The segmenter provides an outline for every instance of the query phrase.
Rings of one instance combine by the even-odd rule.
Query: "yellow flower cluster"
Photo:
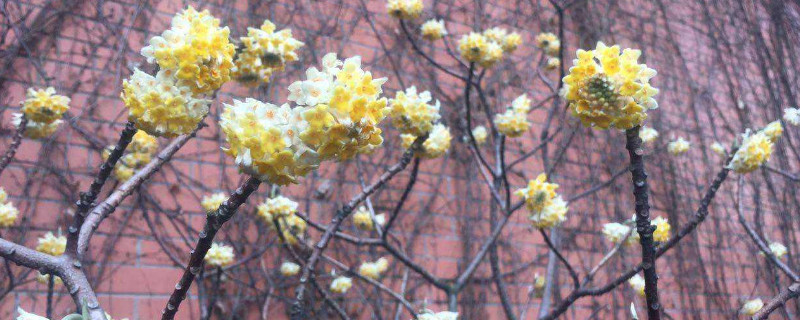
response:
[[[537,47],[543,49],[545,53],[549,56],[553,57],[558,55],[560,48],[560,39],[555,34],[547,32],[548,33],[541,33],[536,36],[536,43]]]
[[[219,244],[215,242],[211,246],[208,251],[204,259],[207,265],[214,267],[223,267],[231,264],[234,260],[234,252],[233,247]]]
[[[141,53],[147,59],[148,63],[157,63],[162,71],[172,71],[179,85],[189,87],[194,94],[207,94],[219,88],[230,79],[231,70],[234,68],[233,59],[235,47],[229,40],[229,28],[220,26],[220,21],[214,17],[206,10],[199,12],[189,5],[186,9],[176,14],[171,21],[171,27],[159,36],[151,38],[148,46],[142,48]]]
[[[51,232],[48,233],[38,239],[38,244],[36,248],[37,251],[54,256],[60,256],[65,252],[67,241],[66,237],[62,235],[56,236]]]
[[[289,100],[303,107],[301,114],[304,121],[301,125],[300,140],[317,151],[321,159],[347,160],[359,153],[366,152],[382,144],[381,130],[378,125],[388,113],[387,99],[382,97],[382,86],[388,78],[373,78],[372,72],[361,70],[361,56],[350,57],[343,62],[337,59],[336,54],[328,53],[322,59],[322,72],[313,66],[306,71],[307,80],[297,81],[289,86]]]
[[[261,83],[268,83],[272,74],[284,70],[286,63],[299,60],[295,51],[305,44],[293,38],[291,29],[284,29],[276,32],[276,27],[270,20],[265,20],[260,28],[248,28],[248,36],[239,38],[243,46],[236,57],[235,63],[236,67],[233,76],[239,81],[248,85],[257,85]]]
[[[608,223],[603,226],[602,232],[606,239],[611,242],[617,244],[625,239],[624,245],[629,246],[634,244],[639,241],[639,236],[636,230],[627,225],[620,223],[613,222],[615,223]]]
[[[347,292],[352,286],[352,279],[347,277],[341,276],[334,279],[331,284],[330,289],[331,292],[339,294],[343,294]]]
[[[389,100],[389,107],[393,125],[402,133],[411,134],[415,136],[422,136],[429,133],[433,129],[433,125],[440,119],[440,104],[438,100],[433,104],[428,103],[432,100],[430,92],[426,91],[418,93],[415,86],[411,86],[404,91],[397,91],[395,98]]]
[[[30,121],[38,123],[50,124],[61,118],[64,113],[69,109],[70,98],[56,94],[55,88],[49,87],[45,89],[35,89],[31,88],[27,89],[26,98],[22,103],[21,111],[26,117]]]
[[[428,139],[425,140],[422,145],[422,156],[428,158],[437,158],[445,154],[450,147],[452,138],[448,127],[442,124],[436,124],[430,133]]]
[[[566,220],[566,214],[568,210],[568,204],[555,191],[559,186],[554,183],[546,183],[547,177],[543,172],[535,179],[528,182],[527,188],[517,190],[515,194],[523,198],[529,211],[529,219],[534,227],[541,228],[547,228],[557,226]]]
[[[443,311],[436,313],[430,310],[425,309],[420,312],[417,318],[419,320],[458,320],[459,314],[456,312],[447,311]]]
[[[782,136],[783,132],[783,128],[780,122],[781,121],[774,121],[770,123],[762,130],[768,136],[770,140],[775,141]]]
[[[474,128],[473,127],[472,134],[476,142],[479,146],[485,144],[486,140],[487,140],[488,134],[486,128],[483,126],[478,126]]]
[[[372,218],[368,209],[364,206],[360,206],[353,215],[353,222],[357,228],[363,231],[374,231],[375,227],[374,223],[376,223],[379,225],[383,225],[385,222],[385,214],[381,214],[375,215],[374,222]]]
[[[493,121],[499,132],[511,138],[522,136],[526,131],[528,131],[531,125],[527,118],[527,114],[530,110],[531,101],[525,93],[515,99],[505,112],[496,114]]]
[[[726,147],[725,149],[724,145],[717,141],[716,141],[711,145],[710,149],[715,153],[718,155],[725,157],[727,153]]]
[[[796,108],[785,108],[784,111],[783,120],[792,125],[796,126],[800,125],[800,109]]]
[[[360,265],[358,272],[360,275],[371,279],[376,280],[388,269],[388,260],[382,257],[374,262],[365,262]]]
[[[438,40],[442,38],[448,34],[443,20],[439,20],[431,19],[422,24],[421,29],[422,37],[427,40],[432,41]]]
[[[656,71],[637,61],[642,51],[630,49],[624,49],[620,55],[620,47],[616,45],[609,47],[602,42],[598,42],[596,49],[587,51],[583,50],[578,50],[569,74],[563,78],[565,98],[569,101],[573,116],[578,117],[585,126],[596,126],[603,129],[611,127],[624,130],[629,129],[641,124],[647,117],[647,109],[656,109],[658,105],[654,97],[659,91],[649,84],[649,80],[656,75]]]
[[[222,192],[209,195],[203,197],[201,201],[201,205],[205,212],[209,214],[216,212],[220,205],[227,199],[227,195]]]
[[[459,42],[459,48],[462,58],[470,62],[477,63],[483,67],[487,68],[492,66],[503,58],[504,53],[513,52],[521,43],[521,37],[517,32],[509,33],[504,29],[498,27],[494,27],[486,30],[482,33],[471,32],[462,36]]]
[[[639,136],[643,143],[648,143],[654,141],[659,135],[658,131],[652,128],[644,126],[640,129]]]
[[[679,155],[684,153],[688,151],[690,147],[691,146],[689,142],[682,137],[678,137],[677,139],[670,142],[667,147],[669,153],[673,155]]]
[[[55,277],[53,281],[55,286],[56,285],[62,285],[63,281],[60,277],[47,274],[42,274],[41,272],[37,272],[36,279],[37,282],[41,284],[48,285],[49,283],[50,277]]]
[[[123,91],[121,95],[122,100],[129,109],[129,116],[135,123],[138,129],[142,130],[153,136],[159,136],[172,137],[192,131],[207,113],[209,109],[210,100],[196,97],[189,87],[177,84],[172,70],[160,70],[155,77],[136,69],[131,77],[123,82]]]
[[[549,70],[554,70],[559,68],[560,66],[560,59],[556,57],[549,57],[546,62],[546,68]]]
[[[51,123],[36,122],[29,120],[27,121],[25,129],[23,132],[24,136],[31,139],[39,139],[48,137],[52,135],[57,130],[59,126],[64,121],[59,119]],[[16,129],[20,127],[22,118],[22,113],[15,113],[12,117],[12,123]]]
[[[288,244],[297,244],[298,240],[302,238],[307,228],[307,224],[303,219],[296,215],[298,203],[288,198],[279,195],[264,202],[257,207],[257,215],[263,219],[270,227],[271,229],[276,230],[280,227],[282,238],[286,240]],[[274,220],[277,216],[279,226],[275,225]]]
[[[280,272],[282,276],[288,277],[293,276],[299,273],[300,269],[299,265],[295,263],[286,261],[288,262],[283,262],[280,267]]]
[[[670,234],[671,226],[666,218],[659,216],[652,220],[651,221],[651,225],[657,226],[653,234],[653,239],[658,242],[666,242],[669,238]]]
[[[754,315],[764,307],[764,305],[763,301],[759,298],[756,299],[750,300],[749,300],[745,302],[739,312],[739,313],[749,317]]]
[[[743,135],[743,140],[741,146],[734,155],[728,167],[738,173],[748,173],[754,171],[769,160],[773,150],[774,141],[766,129],[753,134],[748,129]]]
[[[628,282],[630,286],[639,296],[644,297],[645,295],[645,281],[644,279],[641,275],[637,274],[628,280]]]
[[[139,169],[151,161],[152,157],[156,152],[158,147],[158,142],[156,138],[140,130],[133,137],[131,142],[126,150],[130,152],[124,155],[116,165],[114,169],[114,175],[117,180],[124,181],[128,179],[134,174],[135,170]],[[108,146],[102,153],[103,159],[107,160],[114,146]]]
[[[15,223],[19,213],[17,208],[7,199],[7,194],[3,188],[0,188],[0,228],[5,228],[9,227]]]
[[[396,18],[401,19],[414,19],[418,18],[421,14],[424,8],[422,0],[389,0],[387,4],[387,10],[388,14]]]

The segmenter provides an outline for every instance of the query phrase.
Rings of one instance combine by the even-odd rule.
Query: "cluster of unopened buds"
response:
[[[445,154],[450,147],[452,137],[448,127],[438,121],[442,118],[439,113],[440,105],[438,99],[434,104],[430,103],[432,99],[429,91],[418,92],[416,87],[412,86],[403,91],[396,92],[395,98],[389,100],[389,109],[393,124],[401,133],[401,142],[404,149],[412,148],[415,141],[422,136],[426,139],[419,148],[415,151],[417,155],[427,158],[436,158]]]
[[[364,206],[360,206],[352,216],[353,222],[358,229],[364,231],[371,231],[375,230],[375,224],[382,226],[385,222],[386,216],[385,214],[376,214],[373,219],[371,212]]]
[[[513,138],[521,136],[530,129],[531,124],[527,118],[528,113],[531,107],[531,101],[525,93],[515,99],[510,106],[508,106],[505,112],[496,114],[493,121],[498,131],[508,137]]]
[[[151,161],[158,148],[158,142],[156,137],[150,135],[143,131],[137,131],[133,137],[127,149],[127,153],[120,158],[114,169],[114,175],[117,180],[124,181],[132,177],[136,170],[139,169]],[[109,146],[102,153],[103,159],[107,160],[115,146]]]
[[[257,207],[256,214],[272,229],[280,232],[279,238],[289,244],[295,245],[303,238],[308,224],[300,217],[297,214],[298,203],[286,197],[278,195],[272,198],[268,199]]]
[[[209,249],[205,257],[204,258],[206,265],[217,268],[227,266],[233,263],[235,255],[233,247],[221,244],[214,242]]]
[[[753,133],[748,129],[742,136],[742,140],[741,145],[734,155],[728,167],[738,173],[748,173],[753,171],[760,167],[768,161],[772,153],[774,144],[783,133],[783,129],[779,121],[774,121],[758,132]]]
[[[559,195],[554,191],[558,188],[558,184],[546,182],[547,177],[543,172],[535,179],[529,181],[527,187],[520,189],[515,192],[516,195],[522,197],[529,212],[529,220],[533,226],[540,229],[553,227],[559,225],[566,220],[566,214],[568,211],[568,203],[562,199],[561,195]]]
[[[560,67],[560,63],[559,54],[561,46],[560,40],[557,35],[549,32],[544,32],[537,35],[535,40],[536,46],[543,50],[547,58],[545,65],[547,69],[552,70],[556,69]]]
[[[61,119],[63,115],[69,108],[70,98],[56,94],[55,88],[49,87],[45,89],[39,89],[29,88],[26,93],[26,98],[21,103],[21,113],[16,113],[13,115],[12,122],[18,129],[22,123],[23,114],[27,121],[23,133],[24,136],[32,139],[38,139],[48,137],[54,133],[63,121]]]

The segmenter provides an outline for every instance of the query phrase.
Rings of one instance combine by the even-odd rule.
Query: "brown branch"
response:
[[[27,118],[22,114],[19,125],[12,138],[12,141],[2,158],[0,158],[0,175],[4,170],[8,166],[15,155],[17,150],[21,144],[23,136],[27,123]]]
[[[764,307],[757,312],[751,319],[756,320],[760,320],[767,319],[771,313],[787,303],[789,300],[794,299],[800,297],[800,282],[795,282],[790,285],[784,289],[775,297],[766,303]]]

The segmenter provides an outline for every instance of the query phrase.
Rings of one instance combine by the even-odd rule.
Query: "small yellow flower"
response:
[[[771,252],[775,257],[779,259],[786,255],[788,251],[786,247],[782,244],[778,242],[773,242],[769,244],[769,248]]]
[[[667,219],[660,216],[650,221],[652,225],[656,226],[653,236],[654,240],[658,242],[665,242],[669,239],[671,227]]]
[[[288,277],[293,276],[299,273],[300,269],[300,267],[298,264],[290,262],[283,262],[280,267],[280,272],[283,276]]]
[[[800,109],[796,108],[785,108],[784,110],[784,114],[783,118],[786,122],[795,126],[796,126],[800,125]]]
[[[637,274],[628,280],[628,282],[630,286],[639,296],[644,297],[645,297],[645,281],[644,279],[641,275]]]
[[[613,222],[615,223],[608,223],[603,226],[602,232],[606,239],[611,242],[615,244],[620,242],[625,239],[624,245],[629,246],[634,244],[639,241],[639,236],[635,229],[631,230],[632,228],[630,226],[620,223]]]
[[[729,165],[731,169],[738,173],[748,173],[755,170],[768,161],[773,150],[773,141],[764,130],[753,134],[749,130],[743,134],[743,141],[741,146],[734,155]]]
[[[558,55],[560,47],[560,41],[556,35],[548,32],[549,33],[541,33],[537,35],[536,39],[536,43],[537,47],[543,49],[547,55],[554,56]]]
[[[439,40],[448,34],[443,20],[439,20],[431,19],[422,24],[421,28],[421,32],[424,39],[431,41]]]
[[[482,145],[486,142],[488,135],[486,128],[483,126],[478,126],[474,128],[473,127],[472,134],[475,140],[478,145]]]
[[[380,277],[381,273],[379,270],[379,266],[372,262],[365,262],[360,265],[358,272],[361,276],[375,280],[376,280]]]
[[[44,274],[40,273],[42,272],[37,272],[36,281],[41,284],[48,285],[49,283],[50,277],[55,277],[53,281],[55,286],[56,285],[62,285],[64,281],[60,278],[61,277]]]
[[[125,181],[131,178],[135,172],[133,168],[128,166],[123,163],[118,163],[116,167],[114,169],[114,177],[119,181]]]
[[[498,113],[493,120],[499,132],[511,138],[519,137],[529,130],[531,124],[527,119],[526,115],[514,111],[510,109],[503,113]]]
[[[50,87],[44,89],[38,89],[28,88],[26,95],[26,99],[21,103],[22,107],[21,110],[30,121],[49,124],[61,118],[64,113],[69,109],[70,98],[61,95],[57,95],[54,88]]]
[[[343,294],[347,292],[350,288],[352,285],[352,279],[347,277],[341,276],[336,278],[332,281],[330,288],[331,291],[338,294]]]
[[[513,32],[508,34],[504,37],[500,43],[502,47],[505,52],[512,52],[516,50],[522,43],[522,39],[519,33]]]
[[[670,142],[667,147],[669,153],[673,155],[679,155],[684,153],[688,151],[690,147],[691,146],[689,142],[682,137],[678,137],[677,139]]]
[[[52,232],[48,232],[48,233],[38,239],[38,245],[36,248],[37,251],[54,256],[59,256],[63,254],[66,248],[67,241],[66,237],[61,235],[55,236]]]
[[[755,315],[758,311],[762,309],[764,305],[763,301],[759,298],[755,299],[746,301],[745,302],[739,312],[739,313],[749,317]]]
[[[436,124],[430,133],[428,138],[423,143],[423,156],[427,158],[436,158],[445,154],[449,148],[451,143],[451,135],[448,128],[442,124]]]
[[[402,134],[400,135],[401,141],[401,145],[403,149],[408,149],[413,146],[414,140],[415,142],[417,138],[418,137],[412,134]]]
[[[652,128],[648,127],[642,127],[639,132],[639,136],[643,143],[648,143],[654,141],[659,135],[658,131]]]
[[[265,20],[260,28],[248,28],[248,36],[239,38],[242,45],[241,51],[236,55],[235,68],[233,75],[236,79],[248,85],[257,85],[261,83],[268,83],[272,74],[276,72],[283,71],[286,64],[298,60],[297,50],[305,44],[293,38],[291,29],[284,29],[276,32],[276,27],[270,20]]]
[[[439,110],[440,106],[438,99],[434,104],[430,104],[432,99],[430,93],[426,91],[418,93],[415,86],[411,86],[404,91],[397,91],[395,98],[389,100],[389,107],[393,125],[402,133],[412,134],[416,136],[422,136],[428,133],[433,129],[433,126],[440,118]]]
[[[511,105],[509,108],[518,113],[525,114],[526,114],[530,111],[531,107],[531,101],[527,96],[527,94],[523,94],[519,96],[514,100],[513,100]]]
[[[143,131],[138,131],[133,137],[128,149],[130,152],[135,153],[152,154],[156,152],[158,148],[158,142],[156,137],[150,135]]]
[[[783,133],[783,128],[780,122],[776,120],[768,124],[763,130],[763,131],[774,143]]]
[[[287,217],[279,218],[278,222],[280,226],[281,234],[282,237],[288,244],[295,245],[297,244],[299,240],[303,239],[305,232],[307,228],[307,223],[303,219],[298,216],[293,214]],[[272,228],[277,230],[277,226],[273,223],[269,224]]]
[[[59,119],[54,121],[51,123],[38,122],[30,120],[27,121],[23,135],[28,138],[33,139],[39,139],[46,138],[52,135],[58,129],[60,125],[64,121]],[[16,129],[20,127],[21,121],[22,113],[15,113],[12,117],[12,123]]]
[[[357,211],[353,215],[353,221],[357,228],[363,231],[370,231],[374,230],[374,225],[370,213],[365,206],[360,206]]]
[[[7,228],[14,224],[18,216],[18,209],[10,201],[5,203],[0,203],[0,228]]]
[[[537,273],[534,278],[534,296],[537,298],[541,298],[543,295],[544,291],[546,287],[546,281],[545,277],[541,276]]]
[[[215,267],[223,267],[228,265],[232,263],[234,259],[234,252],[233,247],[219,244],[217,243],[212,243],[212,244],[204,258],[205,262],[210,266]]]
[[[563,200],[561,196],[556,194],[555,190],[558,188],[558,184],[546,182],[547,178],[543,172],[535,179],[529,181],[527,188],[520,189],[515,192],[515,195],[522,197],[529,211],[529,219],[534,227],[541,228],[547,228],[557,226],[566,220],[566,214],[568,210],[568,203]]]
[[[560,66],[560,59],[556,57],[549,57],[546,62],[546,68],[549,70],[554,70],[559,68]]]
[[[389,0],[387,4],[387,10],[388,14],[396,18],[409,20],[418,18],[422,12],[424,7],[422,0]]]
[[[657,108],[658,105],[654,97],[659,91],[648,83],[655,75],[657,71],[637,62],[641,54],[640,50],[626,49],[620,53],[621,48],[617,45],[609,47],[600,41],[594,50],[579,50],[568,75],[563,78],[564,88],[563,93],[574,116],[581,120],[584,125],[607,129],[611,127],[626,130],[641,124],[647,117],[647,110]]]
[[[201,205],[206,212],[210,214],[216,212],[220,205],[227,199],[227,195],[222,192],[211,194],[211,195],[204,196],[201,202]]]
[[[272,223],[274,217],[287,217],[292,215],[297,212],[298,203],[284,196],[279,195],[275,197],[268,199],[257,207],[257,213],[266,223]]]
[[[711,145],[710,149],[716,154],[721,156],[725,156],[727,153],[727,151],[723,144],[717,141],[716,141]]]
[[[460,38],[459,44],[459,48],[462,58],[470,62],[479,63],[487,53],[489,40],[487,41],[486,37],[479,33],[472,32]]]

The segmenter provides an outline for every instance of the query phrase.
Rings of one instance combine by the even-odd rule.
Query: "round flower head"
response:
[[[450,147],[451,141],[452,138],[448,128],[442,124],[436,124],[426,140],[422,144],[423,151],[422,156],[429,158],[436,158],[445,154]]]
[[[230,79],[230,74],[233,67],[233,58],[235,51],[235,47],[229,40],[229,28],[220,28],[220,21],[214,17],[206,10],[199,12],[191,6],[172,17],[171,28],[163,32],[161,36],[156,36],[150,39],[149,45],[141,49],[141,54],[147,59],[148,63],[157,63],[162,71],[168,70],[176,77],[178,84],[189,87],[192,92],[198,94],[207,94],[219,88]]]
[[[546,68],[549,70],[554,70],[559,68],[560,66],[560,59],[555,57],[549,57],[546,62]]]
[[[431,19],[422,24],[421,28],[421,32],[424,39],[431,41],[438,40],[442,38],[448,34],[444,24],[443,20],[439,20]]]
[[[630,286],[639,296],[644,297],[645,295],[645,281],[644,279],[641,275],[637,274],[628,280],[628,283]]]
[[[531,101],[527,96],[527,94],[523,94],[519,96],[514,100],[513,100],[511,105],[509,108],[518,113],[526,114],[530,111],[531,107]]]
[[[417,318],[419,320],[458,320],[459,315],[457,312],[445,311],[435,313],[428,309],[421,311]]]
[[[227,199],[227,195],[222,192],[211,194],[211,195],[204,196],[201,202],[201,205],[206,212],[210,214],[216,212],[220,205]]]
[[[557,195],[555,191],[558,187],[558,184],[546,182],[547,178],[546,174],[543,173],[538,175],[536,179],[529,181],[527,187],[520,189],[515,192],[514,194],[523,198],[528,209],[533,212],[542,211],[546,206],[550,204]]]
[[[282,276],[288,277],[293,276],[299,273],[300,269],[300,267],[298,264],[290,262],[283,262],[280,267],[280,272]]]
[[[293,38],[291,29],[284,29],[276,32],[276,27],[270,20],[265,20],[260,28],[248,28],[248,36],[239,38],[243,46],[236,57],[234,77],[245,84],[256,85],[260,83],[268,83],[273,73],[284,69],[286,63],[299,60],[296,51],[305,44]]]
[[[559,225],[566,220],[566,214],[568,211],[568,203],[562,199],[563,198],[559,195],[554,198],[539,212],[533,212],[529,215],[529,219],[533,226],[537,228],[550,228]]]
[[[726,148],[720,142],[716,141],[711,145],[710,149],[715,153],[718,155],[723,156],[723,157],[726,156],[727,152]]]
[[[624,246],[629,246],[636,243],[639,239],[638,233],[629,226],[619,223],[613,222],[615,223],[608,223],[603,226],[602,232],[606,239],[611,242],[615,244],[625,240]]]
[[[292,215],[297,211],[298,203],[284,196],[279,195],[275,197],[268,199],[257,207],[257,213],[265,222],[269,223],[273,222],[274,217],[287,217]]]
[[[515,32],[513,32],[508,34],[499,42],[505,52],[514,52],[522,43],[521,35]]]
[[[428,103],[432,100],[429,92],[425,91],[418,93],[415,86],[411,86],[404,91],[397,91],[395,98],[389,100],[389,110],[393,125],[401,132],[415,135],[416,136],[422,136],[430,132],[433,128],[433,124],[441,118],[439,113],[440,105],[437,99],[435,104]]]
[[[396,18],[401,19],[415,19],[419,17],[422,12],[423,8],[423,4],[422,0],[389,0],[387,4],[387,10],[388,14]]]
[[[639,132],[639,136],[643,143],[648,143],[653,141],[658,137],[659,133],[655,129],[648,127],[642,127]]]
[[[235,162],[241,170],[258,177],[263,180],[282,185],[296,182],[297,177],[306,175],[310,171],[319,165],[319,158],[314,150],[300,139],[300,132],[302,127],[308,127],[308,123],[303,118],[301,114],[302,108],[289,109],[288,105],[279,106],[248,98],[243,102],[235,99],[233,105],[226,104],[220,123],[229,146],[224,149],[226,153],[235,158]]]
[[[773,149],[773,141],[764,130],[753,134],[748,130],[743,136],[743,141],[741,146],[734,155],[729,165],[731,169],[738,173],[748,173],[754,171],[769,160]]]
[[[357,211],[353,215],[353,222],[357,228],[363,231],[370,231],[374,230],[374,225],[370,213],[365,206],[360,206]]]
[[[134,168],[133,168],[123,163],[119,163],[114,169],[114,177],[119,181],[125,181],[131,178],[135,172]]]
[[[18,216],[18,209],[11,202],[8,202],[0,204],[0,228],[5,228],[9,227],[14,224]]]
[[[506,29],[498,27],[494,27],[489,29],[484,30],[483,35],[487,40],[499,43],[501,43],[506,36],[507,36],[508,32]]]
[[[159,136],[172,137],[191,132],[208,112],[210,100],[195,98],[188,87],[177,84],[170,70],[160,70],[155,77],[136,69],[131,77],[123,82],[123,91],[121,95],[122,100],[129,109],[129,116],[135,123],[137,128],[144,131],[153,136]]]
[[[388,78],[374,79],[371,72],[361,69],[361,56],[355,56],[342,61],[338,60],[333,52],[323,56],[322,72],[313,66],[306,71],[307,79],[302,81],[296,81],[289,86],[289,99],[304,107],[299,113],[304,121],[300,129],[300,139],[317,151],[321,159],[347,160],[360,152],[382,144],[381,129],[377,126],[388,114],[387,99],[382,97],[382,86]]]
[[[61,235],[55,236],[52,232],[48,232],[48,233],[38,239],[38,244],[36,248],[37,251],[54,256],[59,256],[63,254],[66,248],[67,241],[66,237]]]
[[[338,294],[343,294],[347,292],[350,288],[352,285],[352,279],[347,277],[341,276],[336,278],[332,281],[330,288],[331,291]]]
[[[658,108],[657,102],[653,97],[659,92],[649,84],[649,80],[656,74],[655,70],[637,62],[641,54],[640,50],[624,49],[620,55],[620,47],[616,45],[609,47],[599,41],[595,50],[579,50],[568,75],[563,78],[565,96],[569,103],[573,116],[578,117],[585,126],[594,126],[604,129],[611,127],[624,130],[629,129],[641,124],[647,117],[646,110]]]
[[[788,253],[786,246],[778,242],[771,242],[769,245],[769,249],[772,254],[777,258],[779,259],[786,255],[787,251]]]
[[[204,259],[207,265],[214,267],[223,267],[228,265],[232,263],[234,259],[234,251],[231,246],[223,245],[216,243],[212,243]]]
[[[379,272],[382,273],[388,270],[389,265],[387,264],[389,263],[387,258],[383,257],[382,257],[377,260],[373,263],[377,266]]]
[[[472,32],[462,37],[459,42],[459,50],[462,58],[470,62],[479,63],[481,62],[487,53],[489,41],[480,33]]]
[[[548,32],[549,33],[541,33],[536,36],[536,43],[537,47],[543,49],[547,55],[554,56],[558,55],[560,47],[560,41],[556,35]]]
[[[54,88],[49,87],[45,89],[35,89],[31,88],[27,89],[26,98],[22,103],[21,112],[31,121],[47,124],[50,124],[61,118],[64,113],[69,109],[70,98],[61,95],[57,95]]]
[[[800,109],[796,108],[788,108],[784,109],[784,114],[783,118],[786,122],[795,126],[796,126],[800,125]]]
[[[23,135],[28,138],[33,139],[40,139],[48,137],[52,135],[57,130],[59,126],[64,121],[59,119],[54,121],[51,123],[38,122],[30,120],[26,122],[25,130],[23,131]],[[22,115],[21,113],[14,113],[12,119],[12,123],[17,129],[21,125]]]
[[[488,135],[486,128],[483,126],[478,126],[474,128],[473,127],[472,134],[475,140],[478,145],[482,145],[486,142]]]
[[[293,214],[289,216],[278,219],[281,235],[279,236],[289,244],[293,245],[297,244],[299,240],[303,238],[307,227],[307,223],[303,219],[298,216]],[[269,225],[274,229],[278,229],[273,222]]]
[[[658,242],[666,242],[669,238],[671,227],[667,219],[660,216],[652,220],[651,221],[651,225],[656,226],[653,236],[654,240]]]
[[[512,109],[508,109],[503,113],[496,114],[493,121],[496,126],[498,131],[508,137],[514,138],[515,137],[519,137],[529,130],[531,124],[528,120],[526,114],[517,112]]]
[[[503,51],[501,45],[495,42],[491,41],[487,45],[485,54],[484,55],[479,63],[482,67],[487,68],[492,66],[503,58]]]
[[[773,142],[777,140],[783,133],[783,128],[780,122],[781,121],[774,121],[770,123],[762,130]]]
[[[133,137],[131,142],[127,150],[133,153],[152,154],[156,152],[158,148],[158,142],[156,137],[150,135],[143,131],[137,131]]]
[[[37,272],[36,279],[37,282],[41,284],[48,285],[51,277],[54,277],[54,285],[62,285],[63,281],[60,277],[47,274],[42,274],[41,272]]]
[[[667,147],[669,153],[673,155],[679,155],[684,153],[688,151],[690,147],[691,146],[689,142],[682,137],[678,137],[677,139],[670,142]]]
[[[763,301],[759,298],[757,299],[749,300],[745,302],[739,312],[739,313],[749,317],[755,315],[758,311],[762,309],[764,305]]]
[[[358,270],[358,273],[362,276],[375,280],[379,278],[381,274],[379,266],[375,263],[371,262],[365,262],[360,265],[360,266]]]

